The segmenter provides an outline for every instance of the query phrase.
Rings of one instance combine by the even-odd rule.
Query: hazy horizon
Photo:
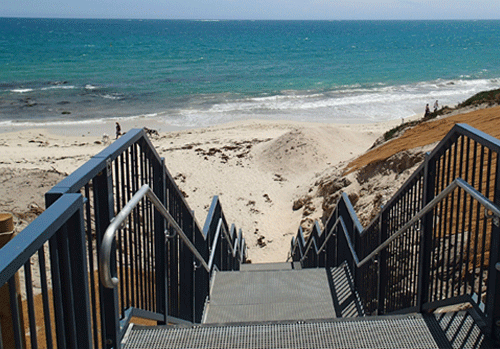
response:
[[[0,13],[0,17],[39,18],[96,19],[151,19],[208,20],[496,20],[500,19],[500,7],[497,0],[465,0],[454,2],[446,0],[437,0],[432,3],[422,0],[339,0],[334,3],[321,0],[257,0],[251,2],[240,0],[214,0],[209,3],[202,0],[176,0],[166,3],[155,0],[121,0],[119,7],[113,0],[46,0],[36,3],[26,0],[4,0]]]

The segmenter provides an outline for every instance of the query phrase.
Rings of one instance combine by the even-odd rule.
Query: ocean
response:
[[[0,18],[0,126],[18,124],[100,122],[105,119],[152,118],[175,126],[198,127],[245,119],[287,120],[348,123],[373,122],[404,118],[423,112],[426,103],[453,106],[478,92],[500,87],[500,21],[206,21],[184,20],[109,20]]]

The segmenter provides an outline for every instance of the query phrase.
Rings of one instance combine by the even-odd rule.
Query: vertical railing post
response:
[[[111,161],[107,160],[107,165],[103,171],[93,179],[94,189],[95,213],[97,244],[97,249],[100,250],[102,239],[109,224],[114,215],[114,204],[112,174]],[[103,336],[106,348],[111,348],[120,349],[120,344],[119,338],[120,331],[118,301],[117,288],[110,289],[106,288],[99,282],[99,288],[101,296],[101,313],[103,320]],[[111,253],[110,266],[112,275],[116,275],[116,247],[114,243]]]
[[[93,348],[92,336],[89,294],[89,282],[85,243],[85,231],[83,213],[83,199],[82,197],[80,208],[68,222],[68,238],[69,246],[71,250],[70,254],[71,258],[67,262],[71,263],[71,268],[72,290],[74,302],[74,313],[77,318],[76,325],[76,337],[79,347],[86,348]]]
[[[387,249],[383,249],[380,253],[378,257],[378,271],[377,286],[378,288],[377,293],[378,311],[378,315],[381,315],[385,313],[385,299],[387,282],[389,278],[387,271],[387,255],[388,257]],[[387,220],[388,210],[385,210],[383,206],[381,209],[379,227],[379,238],[378,245],[380,245],[388,238],[387,229]]]
[[[487,298],[486,302],[487,306],[487,324],[490,329],[493,340],[499,343],[500,341],[500,264],[500,223],[497,217],[492,219],[492,226],[490,250],[490,259],[488,277],[487,294]],[[494,199],[495,205],[500,206],[500,154],[497,153],[495,178]]]
[[[179,275],[178,270],[179,256],[178,252],[179,244],[179,238],[176,234],[173,238],[169,239],[168,244],[168,278],[169,282],[168,293],[168,314],[175,317],[179,317]],[[176,231],[172,228],[170,228],[170,234],[172,234]]]
[[[169,225],[168,226],[169,235],[174,236],[166,241],[167,265],[167,302],[167,311],[170,316],[179,317],[179,305],[178,301],[179,295],[178,270],[178,265],[179,261],[178,256],[178,250],[179,240],[178,236],[175,232],[174,228]],[[174,187],[170,176],[168,176],[167,189],[166,196],[167,194],[167,210],[177,222],[177,202],[175,199],[175,187]]]
[[[431,254],[433,235],[433,212],[432,210],[422,218],[421,227],[421,241],[419,251],[420,256],[419,261],[419,267],[417,295],[417,305],[419,312],[423,312],[423,306],[429,299],[429,279],[431,264]],[[429,159],[429,153],[426,154],[424,172],[423,199],[421,207],[425,207],[434,197],[435,187],[436,163],[435,159]]]
[[[77,330],[75,308],[75,300],[73,292],[72,263],[71,264],[70,250],[67,225],[63,225],[52,238],[50,243],[51,271],[57,277],[56,285],[54,288],[54,294],[59,304],[55,305],[59,310],[57,320],[57,332],[64,333],[64,336],[58,336],[57,341],[57,345],[63,347],[77,347]]]
[[[55,300],[54,305],[55,328],[57,345],[63,348],[66,346],[66,335],[65,323],[63,307],[63,295],[61,282],[63,277],[61,272],[59,252],[60,239],[56,233],[49,241],[50,261],[50,265],[52,277],[52,283],[53,295]],[[47,209],[60,198],[64,194],[61,192],[55,192],[51,190],[45,194],[45,203]]]
[[[201,265],[200,261],[196,261],[195,276],[195,317],[194,321],[198,323],[202,323],[202,318],[205,301],[209,293],[209,272]],[[207,241],[208,237],[203,235],[203,233],[197,229],[195,232],[195,238],[194,242],[195,246],[205,260],[208,261],[209,257],[209,250]]]
[[[185,243],[181,243],[179,247],[179,317],[188,321],[193,321],[193,304],[192,300],[194,296],[193,280],[194,266],[194,256]],[[180,209],[181,215],[180,217],[181,227],[184,233],[191,242],[194,240],[192,235],[193,231],[192,226],[193,222],[191,213],[183,204]]]
[[[167,317],[167,300],[166,269],[165,228],[165,220],[158,210],[155,210],[154,217],[155,256],[156,292],[156,312],[165,315],[165,321],[159,324],[165,324]],[[165,186],[166,178],[164,159],[163,157],[161,163],[155,162],[153,169],[153,179],[154,181],[153,190],[155,194],[160,200],[165,207],[167,207]]]
[[[193,258],[193,263],[192,284],[192,317],[192,321],[196,323],[197,308],[196,310],[197,303],[196,296],[197,280],[196,276],[197,268],[197,264],[199,261],[195,258]],[[196,247],[196,230],[195,228],[196,224],[194,221],[194,212],[192,209],[191,212],[193,223],[191,228],[192,232],[192,240],[191,240]]]

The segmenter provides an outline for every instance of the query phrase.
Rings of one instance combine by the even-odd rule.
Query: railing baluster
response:
[[[414,262],[413,266],[414,270],[413,281],[414,296],[415,306],[419,307],[418,306],[418,295],[419,291],[418,286],[418,282],[420,259],[422,256],[420,249],[421,247],[421,241],[422,237],[420,233],[422,229],[422,218],[417,223],[414,230]],[[423,190],[422,185],[422,176],[419,176],[416,182],[416,190],[414,202],[414,214],[418,213],[421,208],[422,194]]]
[[[15,276],[12,276],[8,283],[10,302],[11,313],[12,319],[14,341],[16,348],[21,348],[24,346],[24,342],[22,339],[22,334],[24,330],[21,325],[21,319],[19,315],[21,309],[20,298],[16,286],[16,280]]]
[[[124,259],[126,270],[125,278],[126,292],[126,307],[128,308],[135,304],[135,299],[133,290],[131,289],[133,284],[133,266],[134,260],[133,253],[133,241],[132,236],[130,233],[134,223],[134,218],[133,213],[129,218],[127,231],[129,232],[125,236],[124,242],[126,247],[125,248],[125,254]],[[132,162],[131,148],[129,146],[124,152],[125,158],[125,162],[122,166],[125,172],[125,178],[124,183],[126,183],[126,188],[127,188],[125,197],[127,202],[131,200],[132,194],[132,184],[130,164],[134,162]]]
[[[483,210],[483,223],[482,232],[483,230],[482,238],[482,242],[481,251],[480,255],[481,255],[480,265],[481,271],[479,277],[479,294],[482,298],[483,294],[482,288],[483,284],[483,278],[485,261],[486,249],[486,241],[489,237],[491,240],[491,233],[487,230],[488,220]],[[481,157],[481,171],[480,188],[483,188],[483,179],[484,167],[487,167],[486,177],[486,181],[484,182],[484,190],[483,194],[487,197],[489,197],[489,175],[491,168],[491,159],[492,161],[491,151],[488,150],[488,159],[485,165],[484,160],[485,151],[487,151],[484,146],[482,146]]]
[[[433,250],[434,255],[435,255],[433,259],[435,264],[433,268],[433,273],[431,282],[433,285],[433,290],[431,300],[434,301],[439,298],[440,288],[439,277],[442,252],[442,232],[443,202],[440,202],[436,208],[436,212],[434,216],[434,230],[433,239],[435,243],[435,246]],[[442,190],[444,182],[444,166],[443,164],[444,160],[442,156],[437,160],[436,182],[437,180],[435,195]]]
[[[172,311],[172,315],[180,318],[179,309],[179,277],[178,266],[180,262],[179,253],[179,237],[176,235],[174,238],[169,240],[170,245],[171,261],[170,267],[171,279],[171,286],[170,284],[171,294],[170,299],[172,303],[170,307]],[[173,232],[173,228],[171,231]]]
[[[168,314],[167,304],[167,288],[168,284],[167,277],[167,264],[166,251],[167,243],[165,240],[165,234],[166,226],[162,217],[157,210],[155,210],[154,243],[155,241],[154,248],[155,248],[154,255],[155,290],[156,312],[164,315],[164,320]],[[164,159],[162,157],[161,162],[155,162],[155,165],[153,169],[154,192],[166,207],[167,211],[169,209],[167,201],[166,190],[166,175]],[[162,325],[166,323],[166,320],[159,323]]]
[[[113,163],[114,186],[113,187],[114,196],[115,212],[120,212],[123,206],[122,206],[121,183],[120,178],[119,163],[122,155],[119,155]],[[122,239],[123,235],[123,231],[118,232],[117,250],[118,258],[117,262],[118,264],[117,271],[119,275],[120,279],[124,280],[124,273],[123,266],[124,268],[123,257],[123,243]],[[120,309],[119,313],[121,318],[124,316],[126,307],[125,306],[124,288],[125,284],[120,283],[118,291],[120,303]]]
[[[422,217],[421,234],[421,240],[419,252],[420,254],[419,277],[419,282],[417,298],[417,304],[420,311],[422,311],[425,303],[428,302],[431,297],[432,282],[429,280],[432,276],[431,267],[432,269],[432,263],[434,244],[433,219],[431,212]],[[421,203],[422,208],[432,200],[436,183],[435,179],[437,168],[435,160],[431,158],[429,154],[426,155],[423,171],[422,205]]]
[[[404,284],[405,300],[409,301],[409,304],[402,304],[402,307],[407,307],[412,306],[412,298],[410,293],[411,289],[411,269],[410,269],[412,261],[411,250],[411,227],[403,236],[403,242],[405,253],[408,257],[409,260],[406,264],[403,260],[402,263],[404,266]],[[410,189],[405,195],[404,202],[404,209],[405,213],[404,218],[404,223],[408,222],[411,218],[412,213],[410,209],[410,199],[412,192],[412,186]]]
[[[458,289],[460,295],[467,295],[467,286],[466,275],[465,275],[467,267],[466,250],[470,249],[469,248],[469,241],[467,237],[467,232],[465,229],[466,225],[467,207],[467,201],[468,199],[466,191],[460,190],[459,193],[463,193],[463,203],[460,212],[462,216],[459,223],[461,238],[460,250],[459,265],[459,280]]]
[[[29,260],[24,264],[25,284],[27,302],[28,318],[30,332],[30,336],[31,348],[38,349],[37,335],[37,331],[35,313],[35,309],[33,293],[33,286],[31,270],[31,260]]]
[[[150,224],[150,219],[149,215],[150,211],[149,206],[150,205],[149,201],[145,200],[143,209],[144,213],[143,234],[143,248],[144,252],[143,256],[144,292],[143,298],[144,298],[144,309],[149,310],[151,306],[151,300],[149,294],[150,289],[149,276],[149,267],[148,263],[149,257],[149,239],[148,239]],[[144,147],[142,147],[143,167],[143,181],[141,186],[145,184],[149,183],[149,170],[147,158]]]
[[[446,218],[446,212],[445,205],[447,198],[439,203],[439,209],[438,214],[435,218],[439,220],[438,223],[438,237],[437,241],[439,245],[437,254],[439,259],[436,268],[436,273],[435,282],[437,287],[435,296],[434,300],[440,299],[442,296],[444,286],[442,281],[443,279],[444,259],[445,251],[445,231],[444,226]],[[438,192],[437,190],[436,194],[442,191],[446,184],[446,158],[444,153],[440,160],[440,174]]]
[[[46,340],[45,342],[48,349],[53,348],[52,330],[50,314],[49,297],[48,293],[46,264],[44,248],[43,246],[42,248],[38,250],[38,256],[40,277],[42,297],[42,301],[44,317],[45,336]]]
[[[144,301],[143,309],[149,309],[150,304],[149,293],[148,270],[148,257],[149,253],[148,248],[148,238],[149,218],[148,201],[145,199],[142,206],[143,215],[142,230],[141,238],[142,248],[143,253],[141,258],[142,262],[142,267],[143,293],[142,297]],[[141,145],[142,168],[142,179],[141,186],[147,183],[148,179],[148,173],[147,162],[144,150]]]
[[[54,309],[56,325],[57,348],[66,348],[66,332],[62,297],[61,272],[59,263],[60,259],[59,257],[58,240],[61,238],[55,235],[49,240],[49,245],[51,260],[50,259],[51,268],[53,295]]]
[[[148,222],[147,243],[148,247],[147,249],[148,253],[147,266],[148,272],[147,277],[149,293],[149,305],[148,310],[154,312],[156,311],[156,306],[154,294],[155,283],[154,280],[154,268],[153,264],[154,252],[154,217],[153,206],[149,201],[148,206]],[[150,183],[154,193],[155,185],[153,175],[152,160],[147,157],[148,167],[148,183]]]
[[[443,269],[443,273],[446,269],[446,278],[443,278],[445,285],[445,289],[444,293],[446,298],[451,298],[450,291],[453,292],[450,288],[450,272],[451,250],[453,249],[453,245],[451,241],[453,236],[451,232],[452,224],[453,221],[454,193],[450,193],[452,194],[446,199],[446,209],[445,232],[448,246],[448,250],[445,257],[445,268]],[[453,153],[454,144],[452,144],[448,153],[448,164],[446,184],[447,185],[455,178],[452,174],[454,170],[455,166],[454,158]]]
[[[63,250],[67,259],[68,264],[71,264],[71,291],[74,319],[71,317],[76,334],[75,339],[79,346],[91,348],[92,344],[92,336],[90,324],[91,321],[89,299],[88,271],[85,249],[85,231],[83,217],[83,202],[78,211],[71,217],[63,228],[64,233],[67,237],[66,244],[67,252]],[[77,328],[77,316],[79,321],[87,325]]]
[[[99,250],[101,246],[101,242],[106,229],[109,223],[114,216],[112,172],[111,163],[107,160],[107,165],[100,176],[96,176],[93,182],[93,194],[95,199],[94,210],[96,217],[95,223],[96,225],[96,231],[97,249]],[[102,334],[104,345],[108,348],[119,346],[119,338],[120,334],[119,319],[118,295],[116,289],[108,289],[103,287],[101,283],[99,285],[99,292],[101,296],[101,309],[103,329]],[[114,246],[111,260],[113,274],[116,274],[116,246]]]
[[[152,205],[148,200],[146,203],[146,215],[147,219],[145,235],[145,248],[146,256],[145,256],[146,290],[147,290],[146,295],[147,300],[146,303],[146,309],[152,312],[153,306],[151,292],[150,258],[151,256],[150,234],[152,227],[151,211]],[[153,186],[151,180],[149,162],[146,156],[145,158],[146,168],[146,183],[150,183],[152,188]]]
[[[132,285],[134,285],[133,290],[133,300],[132,305],[136,307],[140,307],[139,302],[140,296],[139,292],[138,261],[139,256],[138,251],[138,208],[133,210],[131,226],[133,230],[132,235],[133,238],[131,242],[132,243],[133,253],[131,257],[132,261],[131,265],[132,269]],[[138,145],[134,144],[131,147],[131,153],[132,193],[136,193],[139,187],[137,181],[137,173],[138,169],[137,166],[138,162],[136,146]]]
[[[475,208],[474,220],[475,224],[474,235],[474,248],[473,257],[472,270],[473,280],[477,279],[476,278],[477,262],[478,257],[479,233],[480,216],[481,208],[479,204],[480,203],[476,203]],[[477,188],[475,178],[480,176],[480,166],[482,166],[482,163],[478,163],[477,160],[478,156],[477,151],[480,146],[477,142],[474,142],[473,177],[472,181],[472,185]],[[476,286],[474,281],[472,287],[472,294],[476,293],[479,297],[480,292],[476,290]],[[480,287],[480,285],[477,286]]]
[[[119,252],[120,274],[123,281],[120,285],[121,306],[122,310],[121,317],[124,317],[125,310],[129,308],[129,299],[128,291],[129,287],[128,282],[128,249],[127,238],[128,234],[126,228],[120,232],[119,245],[120,247]],[[119,175],[116,184],[117,190],[120,194],[120,202],[119,206],[121,210],[125,206],[127,201],[126,197],[127,193],[124,164],[127,151],[125,150],[115,161],[116,171]]]
[[[152,272],[151,263],[151,259],[152,255],[151,251],[152,249],[151,240],[152,224],[153,223],[152,218],[152,204],[149,202],[147,202],[146,213],[147,211],[147,229],[145,237],[146,241],[146,273],[147,295],[147,310],[153,311],[154,305],[152,295],[152,283],[151,270]],[[148,173],[148,183],[150,183],[150,178]],[[148,170],[149,173],[149,167]]]
[[[465,205],[465,209],[464,212],[467,212],[467,220],[466,225],[464,225],[465,232],[467,232],[467,248],[466,255],[465,278],[464,276],[465,284],[465,294],[470,294],[468,289],[469,285],[469,270],[471,253],[472,233],[471,229],[472,221],[472,214],[473,202],[471,199],[467,201],[468,205]],[[470,165],[471,147],[472,139],[467,136],[467,145],[465,169],[465,182],[471,183],[470,179],[473,175],[471,173],[472,169]]]
[[[455,264],[453,274],[453,290],[456,290],[458,296],[462,294],[461,289],[462,284],[461,281],[461,273],[463,254],[464,238],[465,234],[460,227],[460,216],[465,216],[464,212],[461,210],[462,206],[462,191],[459,189],[457,193],[456,215],[455,222],[455,228],[454,233],[455,237],[455,245],[454,262]],[[457,148],[456,163],[454,167],[457,170],[454,173],[454,177],[462,178],[463,170],[464,137],[462,136],[457,139]],[[457,150],[460,145],[460,151]],[[466,200],[466,196],[464,196],[464,200]],[[456,284],[455,281],[455,276],[456,278]]]
[[[414,225],[410,226],[405,234],[405,248],[407,252],[408,257],[408,263],[402,262],[406,265],[405,272],[405,280],[406,284],[405,287],[406,297],[409,304],[405,307],[410,307],[414,306],[413,291],[412,292],[413,284],[412,274],[413,268],[413,263],[414,259],[413,252],[413,248],[414,242],[413,237]],[[412,207],[412,203],[414,199],[414,193],[415,189],[414,185],[409,188],[407,192],[405,202],[406,200],[405,207],[406,212],[405,223],[410,221],[414,214]]]
[[[144,213],[144,209],[145,201],[143,198],[137,207],[137,238],[136,242],[137,246],[137,271],[136,269],[137,277],[137,293],[138,291],[137,306],[139,308],[144,309],[144,301],[145,303],[144,294],[145,296],[144,287],[144,270],[143,259],[144,249],[143,245],[144,233],[144,220],[145,218]],[[136,184],[137,190],[133,192],[136,192],[140,188],[144,181],[143,177],[144,175],[144,170],[142,148],[139,144],[136,145],[137,151],[137,164],[138,164],[136,176]]]
[[[386,298],[387,286],[387,252],[385,248],[379,256],[377,285],[378,289],[377,299],[378,307],[378,314],[385,314],[386,310],[384,299]],[[379,238],[377,244],[379,245],[387,239],[388,215],[390,213],[383,209],[380,218],[380,229]]]
[[[84,194],[86,199],[85,206],[86,237],[87,241],[87,257],[89,265],[90,286],[91,308],[92,322],[94,346],[95,348],[99,348],[99,341],[98,316],[97,314],[101,312],[97,310],[99,305],[100,308],[100,302],[97,302],[97,298],[99,297],[99,294],[96,295],[97,280],[95,279],[94,272],[95,268],[94,263],[94,254],[92,230],[92,220],[90,200],[90,186],[88,182],[84,187]]]

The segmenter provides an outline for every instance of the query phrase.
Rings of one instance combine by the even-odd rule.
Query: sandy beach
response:
[[[186,196],[186,200],[194,211],[200,226],[204,223],[213,195],[219,195],[227,219],[242,230],[248,246],[248,258],[254,263],[286,261],[291,239],[306,216],[309,223],[322,217],[325,206],[321,185],[342,174],[346,166],[362,167],[374,160],[383,161],[400,150],[393,145],[404,143],[401,151],[436,143],[454,123],[478,120],[484,118],[483,127],[498,123],[499,107],[473,112],[478,114],[457,115],[416,126],[426,128],[424,132],[413,129],[406,138],[387,143],[374,150],[367,151],[384,132],[400,124],[401,120],[367,124],[327,124],[278,121],[249,120],[204,128],[178,130],[161,123],[142,120],[122,122],[122,131],[138,127],[146,127],[157,130],[159,135],[150,137],[160,156],[165,157],[168,170]],[[102,138],[105,131],[114,140],[114,121],[96,126],[89,124],[73,127],[52,125],[48,128],[24,129],[0,128],[0,211],[14,213],[18,232],[38,215],[45,208],[43,195],[54,185],[108,145]],[[411,172],[411,167],[417,164],[418,158],[398,173],[384,177],[385,188],[382,195],[387,199]],[[374,201],[374,192],[361,198],[362,187],[352,178],[345,190],[370,211]],[[294,210],[294,202],[300,199],[307,203]],[[432,128],[440,132],[434,138],[429,133]],[[424,139],[415,143],[415,134]]]
[[[301,212],[292,210],[293,201],[308,191],[310,183],[317,173],[333,165],[351,160],[365,152],[381,134],[401,120],[384,123],[344,125],[253,120],[197,129],[176,130],[167,125],[148,120],[132,120],[121,124],[123,130],[145,126],[159,131],[159,136],[151,138],[160,156],[165,157],[168,170],[185,193],[187,201],[195,212],[198,222],[202,225],[213,196],[219,194],[227,219],[243,230],[249,249],[249,258],[254,262],[267,262],[282,261],[286,259],[291,236],[297,232],[301,218]],[[105,132],[114,140],[114,122],[96,125],[84,124],[77,127],[52,125],[47,128],[25,129],[5,128],[0,130],[0,176],[2,185],[0,191],[0,210],[13,213],[17,217],[18,231],[45,208],[43,194],[59,181],[108,145],[102,140]]]

